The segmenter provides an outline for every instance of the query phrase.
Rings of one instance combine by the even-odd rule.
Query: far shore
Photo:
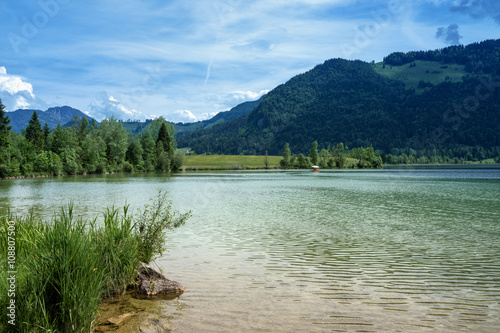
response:
[[[220,171],[252,170],[256,171],[261,170],[273,170],[277,171],[282,170],[279,163],[283,156],[266,156],[256,155],[185,155],[183,164],[179,172]],[[446,164],[442,163],[426,164],[384,164],[382,168],[410,168],[433,167],[454,168],[461,167],[500,167],[499,163],[470,162],[462,164]],[[37,174],[12,176],[1,178],[0,179],[5,180],[33,178],[43,178],[65,176],[126,174],[137,173],[164,173],[172,171],[149,171],[135,170],[131,172],[119,171],[110,172],[72,175],[59,175]],[[357,170],[356,165],[358,161],[356,159],[348,158],[345,168],[319,168],[323,170]],[[294,169],[285,169],[289,171]]]

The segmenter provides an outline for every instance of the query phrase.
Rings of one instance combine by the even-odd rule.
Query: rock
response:
[[[181,295],[185,291],[185,287],[178,282],[169,280],[163,275],[148,265],[141,262],[138,267],[139,275],[136,281],[137,287],[137,292],[139,295],[152,296],[160,295],[173,296],[177,296]]]
[[[134,313],[126,313],[119,316],[112,318],[108,319],[106,323],[105,324],[109,325],[120,326],[121,325],[132,316],[136,314]]]

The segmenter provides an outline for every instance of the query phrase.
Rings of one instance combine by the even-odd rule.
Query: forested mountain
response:
[[[250,113],[218,125],[179,137],[178,141],[179,147],[190,147],[199,153],[206,152],[232,154],[264,154],[266,150],[271,154],[281,154],[284,144],[288,142],[292,151],[296,153],[307,152],[312,142],[317,140],[321,149],[342,142],[350,147],[371,146],[385,154],[412,150],[424,154],[463,154],[467,153],[497,156],[500,145],[500,40],[490,40],[466,46],[455,46],[433,51],[401,53],[394,53],[385,58],[383,63],[376,64],[338,59],[329,60],[277,87],[266,95],[258,106]]]
[[[54,107],[50,108],[45,111],[28,109],[21,109],[11,112],[7,112],[6,114],[11,120],[12,130],[18,133],[27,126],[34,111],[38,113],[39,120],[42,125],[43,126],[46,121],[50,129],[54,129],[60,124],[63,126],[73,121],[74,117],[77,116],[80,118],[87,118],[89,122],[93,119],[80,111],[68,106],[63,106],[59,107]]]

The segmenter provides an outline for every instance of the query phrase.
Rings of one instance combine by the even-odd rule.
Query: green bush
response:
[[[172,203],[166,197],[168,193],[159,191],[156,200],[153,204],[146,204],[143,211],[139,212],[136,218],[136,224],[135,226],[137,233],[139,248],[139,260],[148,263],[154,259],[157,255],[161,255],[165,251],[166,231],[182,226],[190,216],[191,212],[180,214],[173,212],[171,207]]]
[[[183,161],[183,155],[181,154],[174,154],[171,161],[171,170],[174,171],[178,171],[182,169]]]

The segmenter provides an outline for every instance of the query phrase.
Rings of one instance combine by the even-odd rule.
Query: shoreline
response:
[[[248,167],[244,166],[240,167],[214,167],[199,165],[185,165],[178,171],[130,171],[95,173],[86,173],[70,175],[66,174],[61,175],[39,174],[23,175],[4,177],[0,178],[0,180],[31,179],[29,178],[46,178],[61,177],[103,175],[126,174],[132,174],[136,173],[140,174],[159,173],[171,173],[171,174],[196,172],[205,171],[277,171],[310,170],[308,169],[295,169],[291,168],[285,169],[277,167],[261,168],[263,167]],[[336,168],[324,168],[320,170],[361,170],[394,169],[417,168],[451,168],[482,167],[486,168],[491,167],[496,168],[500,167],[500,163],[483,163],[447,164],[438,163],[436,164],[385,164],[380,168],[360,168],[356,167]]]

